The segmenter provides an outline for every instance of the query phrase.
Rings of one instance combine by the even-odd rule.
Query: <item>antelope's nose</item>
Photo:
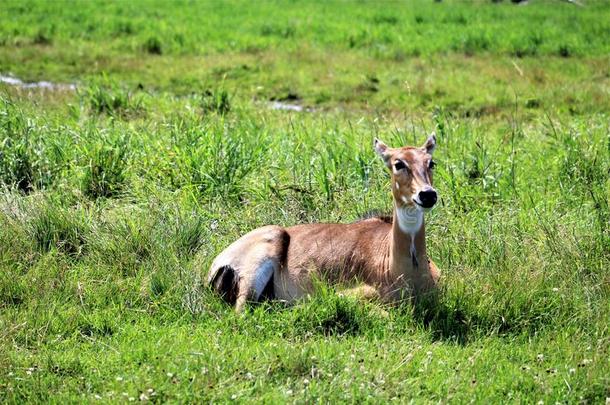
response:
[[[437,194],[435,190],[433,189],[430,189],[426,190],[420,191],[418,196],[422,206],[426,208],[430,208],[434,206],[437,200]]]

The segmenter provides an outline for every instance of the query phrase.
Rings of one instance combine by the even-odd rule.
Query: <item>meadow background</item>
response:
[[[610,396],[610,118],[610,1],[582,1],[582,7],[557,0],[533,0],[524,6],[505,1],[406,1],[402,2],[232,1],[7,1],[0,8],[0,75],[30,83],[44,80],[77,86],[48,89],[0,83],[0,402],[167,401],[346,402],[448,402],[607,403]],[[389,177],[371,149],[375,135],[393,146],[422,143],[431,130],[438,135],[435,182],[441,201],[426,218],[429,253],[442,271],[441,298],[435,306],[388,308],[389,317],[381,317],[377,303],[361,304],[322,286],[315,298],[288,308],[276,303],[258,305],[240,317],[201,284],[213,256],[244,232],[268,223],[287,225],[316,221],[353,221],[369,210],[391,211]],[[304,109],[300,112],[271,108],[288,104]]]

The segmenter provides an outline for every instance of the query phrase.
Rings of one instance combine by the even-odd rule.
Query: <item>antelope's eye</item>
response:
[[[435,162],[431,160],[429,163],[429,169],[435,169],[433,168],[437,165],[436,164]]]
[[[406,164],[401,160],[397,160],[394,164],[394,167],[396,171],[401,171],[399,170],[405,169],[407,168]]]

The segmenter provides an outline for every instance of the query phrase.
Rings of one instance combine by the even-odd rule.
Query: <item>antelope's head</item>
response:
[[[397,208],[414,209],[421,211],[426,211],[432,208],[437,200],[437,193],[432,184],[432,175],[434,163],[431,157],[436,145],[436,138],[432,133],[422,147],[413,147],[407,146],[399,148],[391,148],[376,138],[373,144],[377,153],[381,157],[391,173],[393,197]]]

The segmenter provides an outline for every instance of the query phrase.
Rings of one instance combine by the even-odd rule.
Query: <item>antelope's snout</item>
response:
[[[430,187],[420,191],[417,195],[415,201],[416,203],[424,208],[432,208],[436,204],[437,200],[437,191]]]

